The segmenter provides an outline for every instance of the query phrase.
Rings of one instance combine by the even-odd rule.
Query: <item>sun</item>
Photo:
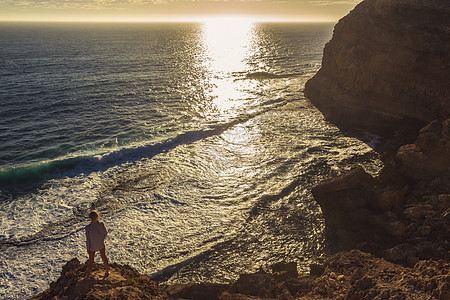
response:
[[[203,36],[203,41],[214,68],[219,72],[228,72],[239,71],[244,68],[244,59],[247,54],[251,44],[253,24],[253,20],[249,18],[240,16],[222,16],[220,17],[214,17],[209,19],[205,19],[202,26]]]
[[[207,24],[218,25],[230,25],[234,24],[239,25],[245,25],[247,26],[251,24],[259,21],[259,19],[255,17],[251,16],[239,15],[217,15],[213,16],[206,16],[201,19],[200,18],[201,23]]]

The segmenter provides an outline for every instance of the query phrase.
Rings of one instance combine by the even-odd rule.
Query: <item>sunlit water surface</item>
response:
[[[319,69],[323,46],[331,37],[332,24],[262,24],[210,22],[205,24],[87,25],[6,24],[0,28],[0,129],[0,181],[3,186],[0,205],[0,298],[22,299],[43,290],[58,276],[63,264],[74,257],[86,261],[84,230],[89,209],[98,209],[109,231],[107,252],[111,261],[130,265],[147,274],[167,276],[167,283],[194,281],[230,282],[243,272],[253,271],[264,265],[283,260],[298,262],[299,271],[307,271],[309,262],[323,258],[325,247],[321,211],[309,192],[318,181],[359,164],[374,174],[382,164],[370,147],[358,140],[346,137],[323,117],[303,96],[304,83]],[[40,182],[39,189],[20,193],[25,185]]]

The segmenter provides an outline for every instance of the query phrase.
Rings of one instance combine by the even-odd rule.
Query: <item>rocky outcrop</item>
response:
[[[305,96],[333,122],[372,127],[383,127],[389,124],[405,125],[408,120],[423,125],[437,118],[447,118],[450,114],[450,0],[364,0],[336,24],[331,41],[325,46],[321,68],[315,76],[306,83]]]
[[[412,268],[406,268],[386,261],[356,250],[342,252],[328,258],[325,264],[325,273],[309,284],[310,291],[299,299],[449,299],[450,293],[450,263],[442,261],[421,261]]]
[[[169,297],[163,289],[159,288],[157,283],[149,278],[149,276],[141,274],[135,270],[127,266],[122,266],[114,263],[110,265],[109,276],[103,279],[104,271],[100,265],[94,264],[91,280],[84,280],[87,266],[80,263],[78,259],[72,259],[63,267],[61,275],[57,281],[50,284],[50,288],[31,299],[37,300],[52,299],[52,300],[67,299],[73,300],[80,299],[99,299],[152,299],[156,300],[169,299]]]
[[[355,248],[367,251],[383,257],[392,262],[412,266],[420,260],[427,259],[443,259],[450,260],[450,244],[448,240],[450,233],[450,140],[449,129],[450,119],[442,122],[434,121],[421,130],[419,136],[414,144],[402,146],[386,164],[384,170],[377,178],[373,178],[360,167],[342,175],[322,182],[311,191],[322,209],[326,223],[326,231],[333,251],[348,250]]]
[[[234,282],[230,284],[199,283],[181,284],[170,286],[163,289],[145,275],[141,275],[130,267],[113,264],[109,278],[101,279],[104,271],[99,271],[100,265],[95,265],[94,280],[88,281],[83,280],[85,268],[76,258],[65,265],[61,277],[46,291],[32,299],[175,299],[210,300],[292,299],[450,299],[450,263],[442,261],[420,261],[412,269],[393,264],[357,250],[353,250],[336,254],[328,258],[322,266],[312,266],[310,275],[298,275],[296,263],[279,263],[252,274],[243,274]]]

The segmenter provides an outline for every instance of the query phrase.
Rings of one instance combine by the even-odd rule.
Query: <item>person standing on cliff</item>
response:
[[[85,227],[86,237],[86,243],[87,251],[89,258],[87,270],[85,278],[87,281],[90,277],[94,261],[95,252],[99,250],[105,268],[105,272],[104,279],[109,275],[109,264],[107,256],[106,258],[106,253],[104,240],[108,232],[103,222],[100,222],[99,215],[97,211],[93,210],[89,215],[91,223]]]

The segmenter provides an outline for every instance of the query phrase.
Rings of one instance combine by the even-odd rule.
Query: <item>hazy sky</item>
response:
[[[348,13],[360,0],[245,0],[0,0],[0,20],[26,20],[67,21],[79,20],[84,21],[136,21],[181,20],[192,20],[201,19],[209,16],[228,15],[243,15],[257,18],[282,19],[294,21],[336,21]]]

